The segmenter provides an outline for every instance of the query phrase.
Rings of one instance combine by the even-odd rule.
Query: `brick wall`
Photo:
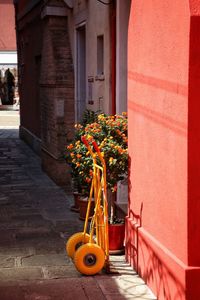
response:
[[[18,41],[19,79],[20,102],[21,118],[21,125],[28,130],[33,134],[39,138],[41,137],[40,130],[40,113],[39,92],[40,70],[41,61],[42,57],[41,56],[42,40],[43,36],[42,23],[40,17],[40,6],[34,10],[34,15],[28,15],[21,20],[19,24],[18,37]]]
[[[66,13],[66,7],[63,1],[47,1],[44,7],[41,0],[36,6],[28,10],[26,5],[21,8],[18,5],[18,16],[20,19],[17,24],[18,32],[18,44],[20,68],[21,123],[21,127],[20,132],[23,139],[33,147],[36,143],[38,151],[38,141],[40,140],[40,151],[43,169],[49,174],[52,179],[60,185],[65,185],[69,184],[70,178],[68,169],[63,157],[65,145],[73,137],[74,119],[74,74],[68,32],[68,23]],[[22,13],[27,10],[26,14]],[[37,139],[37,143],[33,142]]]
[[[58,17],[48,16],[44,18],[44,29],[42,55],[40,90],[41,118],[42,155],[43,167],[54,179],[58,184],[66,184],[69,180],[66,164],[63,159],[64,148],[67,142],[72,138],[74,123],[74,75],[69,40],[66,17]]]

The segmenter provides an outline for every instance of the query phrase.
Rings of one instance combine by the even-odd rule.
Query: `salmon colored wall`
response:
[[[130,175],[129,202],[129,214],[127,218],[126,245],[127,258],[152,288],[159,299],[197,299],[197,290],[200,294],[200,287],[197,288],[200,277],[200,222],[199,180],[200,176],[200,129],[199,114],[200,58],[200,40],[199,1],[168,0],[164,1],[156,0],[133,0],[130,17],[128,43],[128,99],[129,133]],[[191,269],[195,266],[196,270]]]
[[[12,50],[16,51],[16,42],[15,23],[14,8],[13,1],[11,0],[0,0],[0,51],[3,51]]]
[[[189,26],[188,9],[186,1],[184,6],[182,0],[170,1],[145,1],[137,0],[133,2],[129,27],[129,51],[128,62],[129,70],[128,74],[129,126],[134,129],[130,131],[129,140],[129,150],[133,160],[131,167],[131,178],[134,185],[129,194],[133,200],[130,207],[135,213],[139,212],[141,203],[143,203],[142,224],[144,228],[181,259],[187,263],[187,238],[185,234],[187,227],[187,183],[187,93],[188,71],[188,46]],[[177,230],[179,234],[180,243],[174,243],[177,237]],[[181,26],[178,25],[181,18]]]

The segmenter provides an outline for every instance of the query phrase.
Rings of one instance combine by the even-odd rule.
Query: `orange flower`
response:
[[[122,154],[124,152],[122,148],[119,147],[118,150],[119,153]]]
[[[87,177],[85,178],[87,179],[85,179],[87,183],[90,183],[91,182],[91,178]]]
[[[110,157],[109,160],[110,163],[112,163],[114,159],[113,157]]]
[[[73,144],[71,144],[67,146],[68,147],[66,148],[70,150],[73,149]]]
[[[90,143],[93,139],[93,137],[92,136],[88,134],[87,137],[87,139]]]

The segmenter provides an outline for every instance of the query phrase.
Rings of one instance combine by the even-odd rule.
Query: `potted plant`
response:
[[[80,188],[84,186],[85,190],[89,193],[92,176],[92,159],[85,145],[81,141],[81,136],[86,136],[88,140],[95,140],[99,147],[104,157],[106,163],[107,179],[107,188],[114,194],[117,190],[117,183],[127,175],[128,169],[127,125],[127,114],[123,113],[122,115],[111,115],[99,114],[94,122],[86,122],[83,124],[75,124],[75,139],[71,144],[67,146],[66,159],[72,170],[72,177],[76,179]],[[116,221],[114,211],[115,207],[113,197],[112,195],[109,207],[110,207],[110,224],[113,225]]]
[[[124,244],[125,228],[125,224],[124,219],[120,219],[116,217],[114,217],[112,223],[109,223],[108,229],[109,231],[109,252],[112,254],[118,254],[123,252],[124,250]]]
[[[85,110],[82,120],[80,124],[75,124],[75,128],[74,137],[73,141],[66,147],[65,152],[65,157],[67,164],[71,167],[72,186],[74,199],[74,203],[71,207],[71,211],[79,212],[80,219],[84,220],[85,218],[87,206],[87,198],[89,194],[91,179],[87,176],[83,175],[89,173],[91,175],[89,170],[92,162],[91,158],[85,158],[86,152],[87,152],[81,141],[81,137],[84,132],[85,126],[97,120],[98,113],[90,110]],[[94,204],[92,204],[91,209],[91,215],[93,212]]]

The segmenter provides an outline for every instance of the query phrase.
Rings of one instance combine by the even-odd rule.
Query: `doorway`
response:
[[[116,113],[117,113],[121,114],[122,112],[127,111],[127,55],[128,33],[128,29],[130,9],[131,4],[131,0],[128,0],[124,1],[119,1],[117,2],[116,13],[116,38],[117,42],[116,49]]]
[[[76,62],[77,60],[76,69],[76,105],[75,109],[76,113],[76,121],[79,122],[82,118],[84,110],[85,112],[86,106],[86,29],[84,24],[76,29]]]
[[[124,1],[117,1],[116,14],[116,41],[117,39],[116,46],[116,114],[120,114],[127,111],[127,64],[128,34],[129,16],[130,14],[131,0]],[[118,184],[117,205],[120,209],[125,215],[127,214],[128,204],[128,178],[126,178]]]

